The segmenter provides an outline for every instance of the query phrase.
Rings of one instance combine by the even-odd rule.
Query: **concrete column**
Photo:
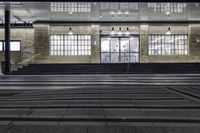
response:
[[[189,62],[200,62],[200,25],[190,25],[189,32]]]
[[[11,71],[11,66],[10,51],[10,4],[8,1],[5,5],[5,74],[9,74]]]
[[[149,25],[140,25],[140,61],[141,63],[148,62],[147,57],[148,59],[148,36],[149,32],[148,34],[149,30]]]
[[[91,63],[100,63],[100,34],[99,29],[100,31],[100,26],[98,25],[91,25],[91,31],[92,39],[91,54],[92,58],[91,56]]]
[[[38,63],[47,63],[48,61],[49,54],[50,50],[49,48],[50,38],[49,29],[49,25],[41,24],[35,24],[34,27],[34,48],[35,62]]]

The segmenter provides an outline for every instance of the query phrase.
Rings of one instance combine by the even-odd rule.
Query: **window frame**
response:
[[[120,11],[118,10],[123,11],[127,11],[127,10],[131,12],[135,12],[139,10],[139,3],[137,2],[133,3],[127,2],[123,3],[125,2],[119,2],[115,3],[111,2],[100,2],[100,10],[103,11]],[[122,5],[124,4],[128,4],[128,9],[124,9],[122,8],[123,6]],[[115,9],[113,9],[112,4],[115,4],[117,8]],[[134,5],[131,5],[132,4]]]
[[[51,2],[50,5],[50,11],[53,13],[67,13],[65,12],[72,13],[70,12],[77,13],[90,13],[92,9],[92,3],[90,2]]]
[[[188,34],[173,34],[169,35],[163,34],[149,34],[148,39],[148,55],[151,56],[188,56],[189,54],[189,38]],[[163,45],[167,46],[165,45],[167,44],[162,44],[166,42],[165,40],[166,36],[170,36],[173,37],[173,41],[174,40],[172,44],[169,45],[171,45],[170,48],[171,46],[170,53],[172,54],[164,54],[163,51],[163,47],[164,49]],[[176,49],[177,44],[178,45],[180,46],[180,44],[181,43],[176,43],[176,40],[175,39],[178,37],[183,37],[183,41],[184,40],[186,39],[187,41],[182,44],[181,45],[184,48],[182,49]],[[160,42],[156,41],[154,44],[150,42],[154,40],[150,40],[150,38],[154,38],[155,41],[157,35],[157,39],[160,35],[162,37],[160,38],[164,37],[164,39],[160,39],[162,40]],[[159,55],[159,52],[158,53],[158,54],[155,54],[154,50],[160,51],[159,50],[161,51]],[[155,49],[156,45],[158,46],[156,47],[161,47],[161,49]],[[179,51],[177,55],[176,51]],[[184,47],[186,44],[186,48]],[[187,51],[186,53],[184,52]]]
[[[21,52],[22,48],[21,40],[10,40],[10,52]],[[20,46],[19,49],[20,47],[19,51],[12,51],[11,48],[11,43],[14,42],[19,42]],[[0,40],[1,43],[2,41],[2,50],[0,50],[0,52],[5,52],[5,40]]]
[[[184,3],[178,2],[173,3],[167,2],[163,2],[165,3],[159,2],[155,2],[151,3],[148,3],[148,9],[156,13],[165,13],[167,11],[171,12],[172,13],[183,13],[187,12],[188,9],[186,8],[188,8],[187,3],[183,2]],[[170,10],[167,10],[167,4],[169,9]]]
[[[100,62],[103,63],[139,63],[140,61],[140,39],[139,35],[122,36],[115,36],[105,35],[101,35],[100,38]],[[117,52],[112,52],[111,49],[112,49],[111,46],[111,38],[118,38],[119,40],[119,51]],[[125,52],[122,52],[121,49],[121,39],[123,38],[128,38],[129,40],[129,51]],[[109,51],[102,51],[102,39],[104,38],[110,38],[109,43]],[[138,40],[138,51],[131,51],[131,41],[130,39],[133,38],[137,38]],[[118,53],[119,55],[119,62],[111,62],[111,56],[112,54],[116,54]],[[123,54],[128,54],[129,56],[129,60],[128,62],[124,61],[121,60],[121,55]],[[108,54],[109,56],[109,62],[106,62],[102,61],[102,54]],[[131,59],[131,54],[138,54],[138,58],[136,59],[137,61],[132,62]]]
[[[75,34],[71,35],[65,34],[52,34],[50,36],[50,40],[49,51],[50,56],[91,56],[92,54],[92,35],[88,34]],[[62,48],[63,46],[63,50],[61,51],[61,49],[56,50],[55,51],[55,48],[53,49],[50,48],[52,47],[56,47],[56,48],[57,49],[59,45],[61,44],[57,42],[56,46],[55,43],[52,45],[52,36],[57,36],[61,37],[62,35],[63,39],[59,42],[62,42],[63,43]],[[75,53],[74,51],[69,51],[71,50],[72,47],[71,47],[70,46],[72,46],[72,43],[68,44],[70,43],[66,41],[65,37],[69,37],[70,36],[75,36],[76,38],[76,40],[71,40],[76,43],[76,46],[72,49],[76,49]],[[90,43],[89,45],[86,45],[87,43],[85,45],[85,42],[87,41],[85,39],[83,42],[83,44],[82,43],[80,45],[79,38],[81,36],[90,36],[90,40],[88,41],[87,42],[91,42]],[[84,43],[84,50],[83,55],[79,50],[79,46],[83,46]],[[64,48],[66,47],[70,47],[70,48],[70,50],[68,50],[68,48],[67,49],[67,50]],[[59,51],[64,53],[62,54],[58,54],[58,50]],[[90,46],[89,47],[88,49],[85,49],[86,46]],[[57,53],[57,54],[52,54],[53,51]],[[76,54],[71,54],[71,52],[74,53]],[[82,39],[80,40],[82,41]],[[88,51],[88,55],[87,53]],[[81,54],[79,54],[80,52]]]

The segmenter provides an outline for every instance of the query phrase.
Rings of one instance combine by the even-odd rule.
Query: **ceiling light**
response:
[[[120,26],[119,29],[118,35],[122,35],[121,28]]]
[[[129,28],[127,26],[127,30],[125,34],[126,35],[130,35]]]
[[[168,27],[168,31],[166,33],[167,35],[171,35],[171,29],[172,28]]]
[[[95,28],[95,24],[94,26],[92,23],[91,28]]]
[[[112,27],[112,30],[110,34],[113,35],[115,34],[114,27]]]
[[[127,10],[125,13],[127,20],[129,16],[129,12]]]
[[[109,13],[112,15],[116,14],[112,11],[112,12]]]
[[[114,12],[110,12],[110,13],[113,19],[115,13]]]
[[[68,34],[71,35],[73,35],[72,28],[70,26]]]
[[[118,17],[121,18],[121,15],[122,13],[120,9],[118,12]]]
[[[166,15],[170,15],[171,14],[168,10],[166,13]]]
[[[130,13],[127,11],[124,13],[127,15]]]
[[[172,14],[168,11],[167,13],[166,11],[166,15],[169,17],[167,18],[170,18],[170,14]]]
[[[121,10],[118,10],[118,14],[121,15],[122,14]]]
[[[126,15],[127,20],[129,17],[129,15]]]

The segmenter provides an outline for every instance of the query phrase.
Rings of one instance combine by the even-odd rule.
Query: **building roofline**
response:
[[[45,21],[36,21],[32,24],[107,24],[111,23],[120,24],[143,24],[141,23],[146,24],[200,24],[200,20],[189,20],[183,21],[185,20],[181,21],[56,21],[49,20]]]
[[[200,2],[199,0],[4,0],[4,2],[189,2],[187,3],[192,2]]]

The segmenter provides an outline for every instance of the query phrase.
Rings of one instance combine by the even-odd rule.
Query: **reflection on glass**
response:
[[[109,52],[110,50],[110,38],[101,38],[101,51],[104,52]]]
[[[110,53],[101,53],[101,62],[106,63],[110,63]]]
[[[130,62],[129,58],[130,54],[131,53],[121,52],[120,55],[121,55],[120,58],[120,62],[125,63]]]
[[[91,39],[90,35],[53,35],[49,38],[51,38],[50,47],[50,51],[54,51],[55,52],[50,52],[51,55],[63,56],[64,55],[91,55]]]
[[[148,8],[154,12],[164,12],[177,13],[181,13],[186,12],[187,6],[187,4],[185,3],[148,3]]]
[[[111,52],[119,52],[119,38],[111,38]]]
[[[67,13],[72,14],[74,12],[91,12],[91,3],[87,2],[51,2],[50,6],[51,12],[69,12]]]
[[[106,39],[105,37],[101,39],[101,62],[104,63],[120,63],[133,62],[137,62],[139,61],[139,46],[138,37],[133,37],[127,38],[129,37],[122,37],[110,38],[109,37],[110,41],[108,41],[108,36]],[[138,59],[136,59],[137,57]]]
[[[119,63],[119,53],[111,53],[111,63]]]
[[[188,53],[184,51],[187,51],[188,49],[188,39],[187,35],[150,35],[149,38],[149,55],[187,55]]]
[[[139,52],[139,41],[138,37],[131,37],[130,40],[130,52]]]
[[[137,53],[130,53],[130,62],[139,62],[139,54]]]
[[[121,52],[129,52],[129,38],[122,38],[120,39],[121,43],[120,41],[121,45],[120,43],[121,48],[120,46]]]

